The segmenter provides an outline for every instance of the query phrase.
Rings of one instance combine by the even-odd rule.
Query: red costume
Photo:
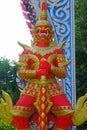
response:
[[[16,105],[14,107],[12,112],[14,116],[13,115],[13,119],[12,124],[15,125],[18,130],[29,130],[30,126],[29,125],[29,120],[30,122],[32,116],[36,122],[39,126],[39,130],[45,130],[47,129],[47,125],[50,120],[55,122],[56,128],[56,130],[67,130],[68,126],[72,125],[72,121],[71,120],[73,111],[69,102],[61,88],[58,84],[55,79],[55,76],[59,78],[65,78],[67,74],[66,65],[67,67],[68,62],[66,62],[65,57],[62,50],[62,46],[60,45],[61,46],[56,45],[54,40],[53,39],[53,32],[51,24],[45,19],[47,19],[46,12],[46,3],[44,0],[42,3],[42,10],[40,18],[40,21],[37,22],[33,30],[33,34],[34,40],[31,46],[32,47],[25,46],[27,45],[20,44],[24,49],[20,57],[20,59],[18,63],[19,69],[18,73],[21,78],[29,80],[29,81]],[[32,115],[36,115],[37,116],[34,116]],[[38,115],[35,114],[37,113]],[[38,116],[38,121],[37,119]]]

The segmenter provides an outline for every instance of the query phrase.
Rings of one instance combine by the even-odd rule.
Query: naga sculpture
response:
[[[52,27],[50,23],[47,19],[47,7],[46,0],[42,0],[41,7],[40,19],[36,24],[32,31],[33,36],[33,40],[30,47],[24,44],[20,43],[18,44],[24,49],[20,57],[19,62],[16,62],[16,64],[19,68],[18,73],[20,77],[20,78],[29,80],[26,86],[17,103],[16,103],[13,107],[11,98],[6,92],[2,92],[4,99],[2,97],[0,100],[0,117],[6,122],[12,125],[16,126],[17,130],[30,130],[30,121],[33,120],[36,122],[39,127],[39,130],[47,130],[49,122],[52,121],[55,123],[55,130],[68,130],[69,125],[70,126],[80,125],[83,123],[87,120],[87,94],[86,94],[78,99],[75,110],[74,111],[72,107],[63,91],[57,82],[55,78],[56,77],[61,78],[65,78],[67,74],[67,70],[66,68],[70,61],[66,61],[65,58],[64,54],[62,49],[64,42],[59,45],[57,45],[54,39],[54,33],[52,29]]]

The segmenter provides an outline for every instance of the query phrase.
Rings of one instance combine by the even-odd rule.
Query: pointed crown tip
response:
[[[40,16],[40,20],[47,20],[47,4],[46,0],[42,0],[41,5],[41,11]]]

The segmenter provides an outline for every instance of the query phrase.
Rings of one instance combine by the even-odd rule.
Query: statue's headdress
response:
[[[47,4],[46,0],[42,0],[41,5],[40,20],[47,20]]]
[[[41,5],[40,9],[41,8],[40,16],[40,20],[38,21],[37,22],[35,26],[42,25],[48,25],[52,27],[50,23],[47,19],[47,4],[46,0],[42,0]]]

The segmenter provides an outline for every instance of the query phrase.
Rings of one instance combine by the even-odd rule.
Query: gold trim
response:
[[[35,111],[28,112],[24,112],[20,110],[12,110],[12,112],[11,112],[13,116],[21,116],[26,117],[30,117]]]
[[[57,45],[53,45],[52,43],[52,46],[50,42],[50,45],[51,46],[43,48],[35,46],[35,45],[36,44],[32,43],[32,51],[42,55],[43,56],[52,52],[56,49],[58,49],[58,46]]]
[[[29,83],[41,84],[40,81],[42,80],[33,79],[31,79],[30,78]],[[44,81],[48,83],[46,84],[55,83],[56,83],[56,79],[51,79]]]
[[[17,116],[20,115],[18,116],[28,117],[32,115],[36,110],[36,108],[34,107],[30,107],[18,106],[14,106],[13,110],[11,112],[13,116]]]
[[[46,112],[48,113],[50,110],[53,104],[50,100],[48,95],[47,100],[47,107]]]
[[[53,26],[49,23],[49,22],[45,20],[43,20],[39,21],[41,20],[37,21],[37,22],[34,27],[33,30],[34,33],[36,29],[36,27],[43,25],[44,27],[46,25],[47,27],[47,25],[51,27]]]
[[[57,107],[52,107],[51,112],[54,113],[55,116],[61,116],[70,114],[71,116],[74,112],[74,111],[71,106],[55,106]]]
[[[70,114],[71,116],[74,112],[74,110],[63,110],[59,111],[51,110],[52,113],[56,116],[62,116]]]
[[[38,93],[36,101],[34,104],[34,105],[38,111],[39,114],[40,110],[39,106],[40,96],[40,86],[38,89]]]
[[[30,50],[35,53],[35,51],[38,55],[39,54],[43,56],[47,54],[52,52],[57,49],[62,49],[62,48],[65,43],[65,41],[61,43],[59,44],[61,45],[54,44],[57,42],[53,41],[51,42],[49,47],[42,48],[40,47],[35,46],[35,45],[34,41],[31,41],[31,47],[19,42],[17,43],[25,50]]]

